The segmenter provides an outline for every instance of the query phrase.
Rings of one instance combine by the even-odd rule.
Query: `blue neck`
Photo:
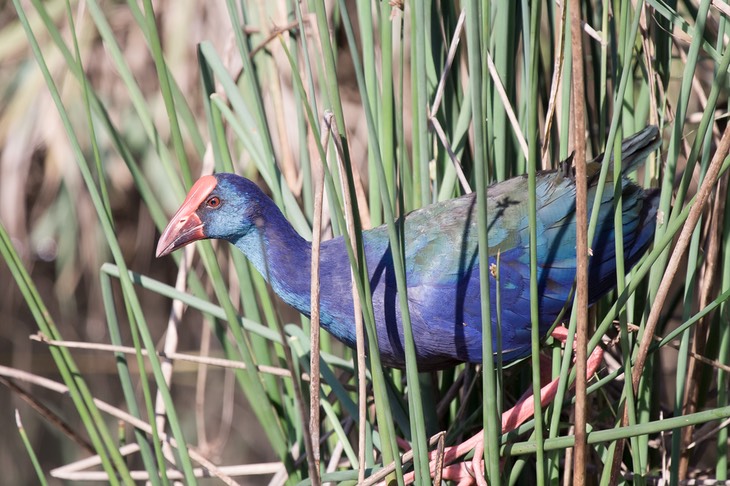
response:
[[[261,198],[258,202],[258,206],[249,216],[250,228],[245,235],[230,240],[252,263],[280,298],[307,317],[311,316],[311,244],[297,233],[275,204],[267,198]],[[321,295],[320,306],[321,326],[349,346],[354,347],[355,339],[353,304],[349,291],[342,291],[351,287],[348,257],[342,239],[338,238],[323,243],[321,251],[320,274]]]
[[[247,234],[231,242],[241,250],[278,295],[287,303],[305,315],[310,316],[311,248],[311,244],[298,234],[276,206],[272,203],[270,207],[261,212],[255,224]]]

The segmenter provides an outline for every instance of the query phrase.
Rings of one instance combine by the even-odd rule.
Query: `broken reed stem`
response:
[[[589,245],[587,231],[588,224],[585,131],[585,116],[584,79],[580,0],[571,0],[570,6],[572,45],[572,91],[574,110],[573,130],[575,154],[574,158],[576,191],[576,278],[577,298],[576,307],[577,319],[575,351],[576,355],[576,370],[575,439],[573,470],[574,485],[583,486],[586,480],[587,439],[586,435],[587,413],[587,380],[586,376],[588,325],[588,265]]]
[[[321,169],[316,177],[312,234],[311,285],[310,320],[310,371],[311,375],[310,388],[310,418],[309,427],[312,440],[313,454],[317,472],[319,474],[321,457],[320,450],[320,370],[319,366],[320,356],[320,276],[319,274],[324,182],[324,168]],[[329,142],[329,133],[323,120],[320,126],[320,144],[325,148]],[[320,480],[319,475],[311,480],[318,484]],[[322,160],[322,166],[327,162]]]
[[[362,484],[365,479],[365,458],[367,422],[366,418],[367,392],[366,366],[365,359],[365,333],[360,300],[355,279],[354,271],[351,267],[352,291],[356,329],[356,350],[358,366],[358,414],[359,418],[358,441],[358,483]],[[334,114],[330,111],[325,111],[324,120],[332,134],[332,138],[336,151],[340,173],[347,229],[355,258],[357,258],[357,250],[354,229],[354,217],[350,195],[345,178],[346,171],[343,162],[343,148],[340,143],[341,139],[334,120]]]

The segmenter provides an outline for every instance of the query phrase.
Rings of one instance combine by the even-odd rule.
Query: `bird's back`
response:
[[[436,369],[460,361],[481,362],[481,320],[476,193],[412,211],[405,218],[405,259],[409,306],[421,369]],[[529,233],[527,176],[521,176],[493,185],[487,190],[491,312],[494,337],[498,312],[501,324],[501,343],[495,342],[495,350],[501,350],[504,362],[526,356],[530,350]],[[537,229],[538,299],[541,334],[548,330],[570,298],[575,276],[575,182],[564,170],[537,174]],[[382,226],[363,233],[381,355],[385,363],[394,366],[404,366],[402,323],[387,230]],[[650,243],[654,232],[657,197],[655,191],[647,191],[623,178],[623,242],[627,270],[637,262]],[[591,248],[592,254],[589,260],[589,298],[592,303],[616,285],[613,206],[613,180],[609,174],[599,209],[599,222]],[[352,327],[343,326],[341,321],[352,316],[351,302],[339,301],[322,310],[340,324],[344,340],[355,342]],[[325,245],[324,254],[344,253],[342,239],[335,239]],[[589,183],[589,213],[595,193],[597,177],[592,177]],[[333,285],[343,285],[342,276],[350,273],[324,269],[327,274],[340,275]],[[588,171],[597,174],[598,165],[595,161]],[[326,261],[348,261],[334,256]],[[638,146],[646,152],[646,144]]]

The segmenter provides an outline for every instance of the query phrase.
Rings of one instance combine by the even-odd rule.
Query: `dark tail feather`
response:
[[[627,197],[633,198],[635,203],[642,206],[637,214],[632,214],[632,230],[624,232],[624,260],[626,273],[632,269],[639,261],[653,243],[656,224],[660,191],[656,189],[649,189],[645,190],[636,185],[631,184],[631,188],[635,193]],[[612,220],[606,220],[597,239],[605,242],[610,239],[610,247],[600,246],[599,253],[594,255],[589,266],[589,303],[594,303],[604,295],[616,286],[616,256],[613,246],[614,233]]]
[[[659,130],[656,126],[651,125],[622,141],[622,173],[627,174],[633,170],[646,159],[648,155],[657,149],[661,144],[662,139]],[[601,163],[603,154],[592,161]],[[613,155],[610,160],[613,161]]]
[[[656,189],[644,189],[643,206],[640,217],[639,232],[631,249],[626,256],[629,263],[627,270],[631,268],[641,257],[653,242],[654,238],[660,195],[660,190]]]

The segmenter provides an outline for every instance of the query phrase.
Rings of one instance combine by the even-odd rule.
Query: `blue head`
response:
[[[263,213],[268,198],[253,182],[234,174],[221,173],[213,176],[204,176],[197,181],[189,192],[185,200],[160,237],[156,253],[157,257],[164,256],[179,248],[195,241],[208,238],[223,239],[235,243],[263,223]]]

